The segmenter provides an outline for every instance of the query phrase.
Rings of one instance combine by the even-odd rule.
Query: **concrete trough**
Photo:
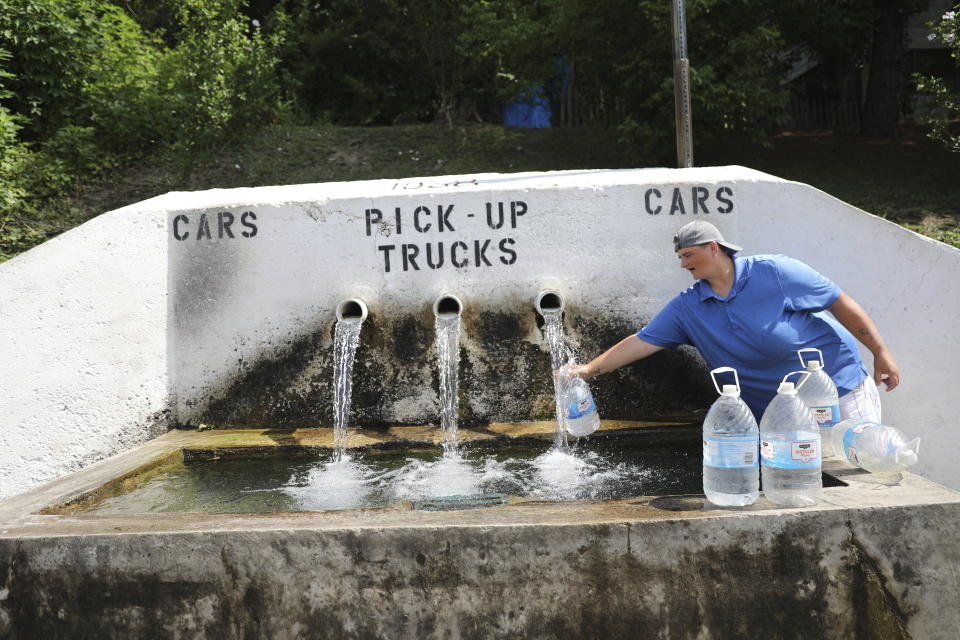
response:
[[[347,511],[253,514],[43,515],[71,510],[50,506],[75,504],[109,485],[129,483],[150,466],[182,451],[230,453],[249,445],[257,449],[330,446],[330,430],[226,432],[175,431],[66,477],[0,503],[0,638],[79,637],[118,638],[305,638],[567,638],[571,637],[728,638],[952,638],[960,625],[957,530],[960,526],[960,494],[910,473],[879,477],[828,460],[824,469],[847,485],[825,488],[822,504],[808,509],[779,509],[764,500],[742,511],[713,507],[700,495],[651,496],[622,500],[551,503],[528,501],[471,511],[437,512],[412,510],[409,505]],[[550,437],[550,423],[502,424],[473,433],[474,438],[502,441]],[[424,443],[414,427],[354,433],[350,446],[392,446]],[[603,429],[612,434],[683,428],[667,424],[609,423]]]
[[[167,194],[99,217],[0,266],[0,350],[7,365],[0,370],[0,638],[92,637],[101,638],[570,638],[955,638],[960,627],[960,501],[959,442],[951,436],[960,409],[952,388],[956,354],[942,346],[960,311],[960,252],[851,207],[815,189],[740,167],[460,176]],[[369,307],[358,352],[351,420],[358,447],[436,443],[440,431],[423,427],[439,413],[432,346],[433,303],[443,294],[462,301],[460,437],[486,442],[549,435],[549,425],[521,422],[553,415],[549,359],[533,300],[544,289],[563,295],[567,335],[587,358],[641,327],[690,280],[678,270],[669,240],[680,225],[700,216],[753,253],[785,253],[813,265],[858,300],[877,322],[902,367],[903,385],[884,399],[884,420],[925,441],[917,473],[883,478],[828,462],[824,469],[847,485],[828,487],[814,509],[781,509],[764,502],[744,510],[712,508],[699,494],[561,503],[522,501],[477,510],[440,513],[393,507],[350,511],[252,514],[161,513],[119,516],[85,514],[78,508],[104,490],[132,484],[169,456],[230,451],[238,432],[195,433],[173,428],[204,424],[243,429],[266,424],[244,446],[290,450],[329,446],[331,415],[331,329],[340,301],[358,297]],[[604,419],[652,419],[704,410],[715,397],[701,359],[680,349],[596,380],[594,391]]]

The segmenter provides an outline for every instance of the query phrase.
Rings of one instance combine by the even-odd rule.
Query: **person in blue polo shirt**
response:
[[[726,241],[716,227],[702,220],[684,225],[674,237],[674,247],[682,268],[687,270],[697,282],[670,301],[650,323],[635,335],[629,336],[587,364],[575,368],[572,372],[588,378],[613,370],[667,348],[690,344],[698,349],[710,367],[733,366],[739,374],[743,399],[759,420],[784,375],[798,369],[797,350],[812,347],[822,350],[826,370],[839,389],[841,417],[881,421],[878,385],[883,382],[889,392],[899,384],[899,368],[872,320],[859,304],[828,279],[799,260],[780,255],[735,256],[742,248]],[[873,354],[873,375],[869,374],[860,357],[856,339]]]

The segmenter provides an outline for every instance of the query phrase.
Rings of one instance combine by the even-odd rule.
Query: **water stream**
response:
[[[352,388],[352,373],[356,352],[359,342],[359,336],[363,320],[359,318],[346,318],[336,322],[334,341],[334,445],[333,462],[338,463],[348,459],[346,455],[346,449]]]
[[[564,330],[562,322],[562,312],[558,310],[554,311],[544,310],[542,314],[545,324],[545,331],[548,344],[550,349],[552,370],[556,372],[573,357],[573,351],[565,340]],[[565,380],[554,374],[554,391],[556,424],[555,429],[554,446],[559,449],[566,449],[568,445],[566,431],[564,425],[564,408],[562,398],[565,388]]]
[[[556,424],[552,449],[522,463],[510,458],[490,459],[485,456],[462,454],[458,449],[458,385],[460,318],[458,313],[437,313],[435,322],[436,360],[439,376],[440,414],[443,453],[439,458],[409,458],[399,467],[383,469],[351,457],[346,450],[351,399],[352,371],[362,323],[361,318],[348,318],[337,321],[334,339],[334,450],[330,458],[287,486],[286,492],[307,508],[342,509],[375,504],[385,500],[418,499],[452,496],[474,496],[491,489],[548,499],[573,499],[591,494],[601,486],[621,480],[625,467],[614,465],[595,455],[577,455],[568,444],[564,420],[563,394],[566,380],[554,377],[554,391]],[[573,352],[565,338],[561,311],[544,311],[545,332],[551,355],[551,366],[555,371],[572,360]],[[637,469],[628,466],[627,475],[635,474]]]
[[[457,455],[457,421],[459,404],[458,397],[458,382],[460,315],[453,313],[437,313],[435,324],[437,355],[437,364],[439,372],[439,391],[441,403],[440,421],[443,434],[443,449],[445,455],[453,456]]]

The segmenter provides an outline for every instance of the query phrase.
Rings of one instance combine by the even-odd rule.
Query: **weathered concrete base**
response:
[[[151,514],[132,517],[40,516],[37,507],[79,489],[78,477],[0,503],[0,638],[80,637],[117,638],[661,638],[954,638],[960,625],[960,544],[960,495],[909,473],[896,477],[873,476],[832,462],[830,471],[850,486],[825,489],[823,503],[810,509],[779,509],[764,501],[745,510],[712,508],[699,496],[668,496],[604,502],[525,503],[473,511],[439,513],[393,508],[340,512],[255,515]],[[155,455],[186,434],[171,434],[164,444],[149,444]]]
[[[571,506],[539,505],[534,509],[555,522],[397,526],[364,525],[362,515],[350,527],[313,529],[310,518],[272,519],[272,528],[159,534],[110,534],[0,539],[0,575],[5,576],[0,598],[0,636],[7,638],[75,637],[362,638],[580,638],[770,637],[775,638],[954,638],[958,624],[957,544],[952,534],[960,522],[960,505],[892,509],[813,511],[734,517],[723,515],[609,522],[568,522]]]

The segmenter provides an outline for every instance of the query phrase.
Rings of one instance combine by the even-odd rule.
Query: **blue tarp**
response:
[[[542,89],[538,87],[531,90],[528,97],[518,98],[514,103],[502,105],[504,126],[535,128],[549,128],[551,124],[552,109],[548,98],[544,93]]]

